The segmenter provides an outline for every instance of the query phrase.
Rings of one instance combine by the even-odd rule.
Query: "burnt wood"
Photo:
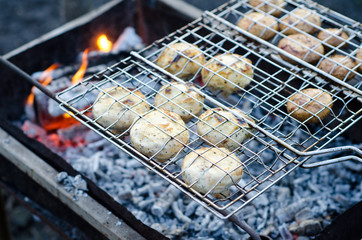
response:
[[[147,239],[156,239],[160,240],[164,239],[168,239],[160,233],[144,224],[140,221],[125,207],[117,202],[110,196],[89,179],[77,171],[61,157],[54,153],[41,143],[33,139],[29,138],[18,128],[6,120],[0,118],[0,128],[4,129],[7,133],[24,145],[51,166],[58,171],[64,171],[73,176],[80,174],[84,178],[87,183],[89,195],[122,220],[141,235]],[[7,176],[11,179],[10,177],[17,179],[20,173],[13,170],[14,172]],[[14,182],[14,186],[26,186],[26,183],[31,180],[23,182]],[[6,172],[8,167],[0,165],[1,169]],[[48,198],[39,197],[40,201]],[[1,159],[0,161],[6,163],[6,159]],[[32,190],[34,188],[25,187]],[[63,213],[60,211],[59,216]],[[2,176],[1,171],[0,174]]]

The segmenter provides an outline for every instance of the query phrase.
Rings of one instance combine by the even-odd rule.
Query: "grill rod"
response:
[[[27,73],[6,59],[2,56],[0,56],[0,62],[7,67],[16,73],[21,77],[26,80],[30,83],[38,88],[45,94],[52,99],[58,102],[59,103],[61,103],[61,101],[57,99],[54,93],[50,91],[45,87],[33,78]],[[250,235],[250,236],[252,240],[261,240],[260,235],[250,226],[243,220],[242,220],[235,215],[233,215],[228,219],[232,222],[241,228]],[[228,214],[225,209],[225,214]]]
[[[60,103],[60,101],[55,97],[55,93],[54,93],[50,91],[40,83],[33,78],[27,73],[18,67],[14,64],[9,61],[2,56],[0,56],[0,62],[7,67],[13,71],[33,85],[39,89],[45,94],[49,97],[54,100],[58,103]]]
[[[278,47],[272,44],[267,41],[257,37],[247,31],[240,28],[220,17],[209,11],[205,11],[203,15],[204,18],[208,16],[234,30],[242,33],[248,37],[274,50],[279,53],[280,53],[297,62],[309,68],[322,75],[327,77],[335,82],[340,85],[360,95],[361,97],[362,93],[362,90],[359,89],[327,73],[321,70],[309,63],[308,63],[285,51],[281,51]]]

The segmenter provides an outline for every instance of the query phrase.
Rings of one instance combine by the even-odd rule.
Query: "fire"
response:
[[[65,118],[71,118],[71,115],[67,114],[69,113],[64,113],[63,116]]]
[[[83,78],[88,65],[88,49],[86,49],[83,54],[82,57],[82,62],[80,67],[73,77],[72,80],[72,82],[74,85],[81,81]]]
[[[51,74],[55,69],[59,68],[59,64],[55,63],[54,63],[43,72],[39,80],[40,83],[44,86],[46,86],[51,82],[52,78]],[[28,97],[26,101],[27,106],[28,105],[32,105],[34,102],[34,94],[33,92],[35,88],[35,86],[33,86],[31,90],[31,92]]]
[[[108,40],[107,36],[104,34],[103,34],[99,36],[97,40],[97,45],[99,50],[103,52],[110,52],[112,48],[112,42]]]
[[[67,128],[71,126],[80,123],[70,115],[66,113],[55,117],[50,115],[46,108],[38,108],[37,114],[40,125],[47,131],[53,131],[62,128]],[[72,78],[72,84],[76,84],[82,80],[88,66],[88,49],[86,49],[82,56],[82,62],[80,67],[77,71]],[[39,82],[44,86],[48,85],[52,80],[52,71],[58,68],[60,66],[57,64],[53,64],[44,71],[40,77]],[[35,87],[33,87],[31,92],[26,101],[27,107],[32,107],[34,100],[34,96],[33,92]],[[42,104],[48,104],[43,102]]]

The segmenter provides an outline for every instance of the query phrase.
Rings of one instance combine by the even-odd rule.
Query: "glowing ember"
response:
[[[72,79],[72,83],[75,84],[76,84],[82,80],[83,78],[88,65],[88,49],[86,49],[83,54],[82,57],[82,62],[80,67],[73,77]]]
[[[65,118],[71,118],[71,117],[68,113],[64,113],[63,116]]]
[[[98,37],[97,42],[98,49],[103,52],[110,52],[112,48],[112,42],[108,40],[107,36],[104,34],[102,34],[102,35]]]
[[[44,86],[46,86],[51,82],[52,78],[52,73],[55,69],[59,68],[59,64],[55,63],[54,63],[43,72],[39,80],[40,83]],[[27,106],[28,105],[32,105],[34,102],[34,94],[33,92],[35,88],[35,86],[33,86],[31,90],[31,92],[28,97],[26,101]]]
[[[72,118],[69,114],[68,116],[62,115],[59,116],[54,118],[50,118],[48,115],[44,114],[40,114],[40,121],[42,126],[45,130],[50,131],[62,128],[67,128],[71,126],[79,123],[76,119]]]

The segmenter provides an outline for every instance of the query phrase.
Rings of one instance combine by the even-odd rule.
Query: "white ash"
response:
[[[89,195],[85,192],[88,191],[86,180],[82,179],[81,175],[77,175],[74,177],[67,175],[69,174],[65,172],[61,172],[57,174],[56,179],[58,183],[63,185],[64,189],[72,194],[74,200],[77,201],[79,200],[79,197],[85,197]]]
[[[118,53],[122,51],[128,52],[132,50],[139,50],[143,48],[144,47],[143,43],[142,38],[138,35],[133,27],[126,27],[125,29],[113,45],[112,49],[112,53]]]
[[[89,178],[106,191],[117,201],[125,206],[141,221],[161,232],[172,239],[247,239],[248,235],[229,221],[225,221],[216,217],[197,203],[190,199],[153,172],[146,170],[142,164],[82,125],[75,125],[67,129],[59,129],[56,133],[58,140],[66,146],[57,146],[45,130],[30,121],[26,121],[22,127],[28,136],[38,139],[69,162],[74,168]],[[298,168],[285,177],[269,190],[239,211],[237,215],[246,221],[259,232],[268,235],[274,239],[293,239],[296,234],[312,235],[317,233],[330,222],[333,217],[341,213],[362,199],[362,165],[355,162],[345,162],[314,169],[306,169]],[[73,191],[75,198],[86,193],[87,189],[79,177],[72,177],[63,172],[57,176],[59,181],[68,191]],[[82,94],[88,94],[83,102],[74,103],[78,109],[90,104],[94,101],[99,91],[87,91],[86,87],[66,93],[72,97]],[[293,132],[293,142],[301,142],[308,137],[306,133],[300,130],[295,131],[291,125],[282,126],[279,131]],[[275,158],[275,153],[270,150],[265,150],[257,161],[261,164],[269,166]],[[310,162],[327,160],[337,156],[336,152],[326,155],[312,157]],[[58,109],[58,104],[50,103],[47,107],[52,116],[64,113]],[[250,152],[258,152],[262,146],[256,141],[251,141],[247,146]],[[280,118],[267,118],[264,123],[273,126],[283,123]],[[339,136],[335,141],[335,145],[352,145],[353,143]],[[260,169],[253,165],[244,169],[246,173],[253,174],[260,173]],[[253,115],[264,116],[262,110],[258,108],[253,110]],[[239,184],[244,187],[248,181],[245,174]],[[246,112],[252,108],[247,103],[240,107]],[[62,80],[58,83],[53,83],[56,89],[62,89]],[[237,208],[242,203],[237,203],[230,208]],[[103,89],[107,87],[106,83],[99,86]],[[152,91],[144,87],[143,92]],[[143,81],[151,81],[144,76]],[[36,97],[43,96],[36,93]]]
[[[185,239],[247,239],[248,235],[230,222],[219,219],[201,206],[187,197],[154,173],[145,169],[143,165],[104,139],[81,125],[76,125],[69,129],[58,130],[58,134],[64,142],[77,139],[79,134],[87,141],[83,144],[62,149],[51,146],[53,150],[62,156],[77,170],[84,174],[106,191],[117,201],[124,205],[137,217],[146,224],[153,227],[172,239],[178,238]],[[345,162],[314,169],[306,169],[298,168],[287,176],[265,193],[250,204],[240,210],[237,215],[245,220],[259,232],[267,234],[273,238],[289,238],[289,234],[305,234],[316,233],[329,224],[332,218],[341,213],[362,199],[362,177],[360,164],[353,162]],[[30,136],[46,134],[40,128],[29,122],[25,122],[29,129],[26,133]],[[75,189],[69,176],[65,186]],[[344,144],[353,144],[345,139]],[[324,160],[323,156],[319,156],[318,161]],[[240,185],[244,184],[242,178]]]
[[[278,228],[282,239],[285,240],[293,240],[293,236],[288,229],[285,223],[281,225]]]

